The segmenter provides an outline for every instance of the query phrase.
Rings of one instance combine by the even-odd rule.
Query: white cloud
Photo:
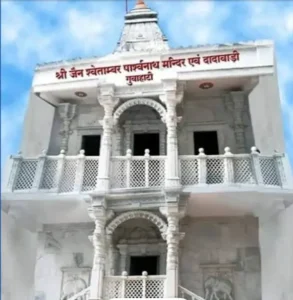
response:
[[[18,98],[18,101],[12,105],[2,105],[1,110],[1,164],[5,164],[8,158],[11,154],[15,154],[15,143],[18,139],[21,131],[25,113],[27,106],[29,95],[29,93],[25,93],[25,94]],[[2,165],[1,166],[3,171]]]
[[[4,58],[5,62],[19,67],[32,69],[35,64],[79,56],[98,55],[102,50],[112,46],[109,42],[117,29],[117,18],[111,14],[111,10],[107,9],[99,9],[98,5],[94,6],[90,4],[90,10],[84,9],[77,9],[67,6],[55,2],[51,11],[47,12],[47,17],[55,17],[54,24],[50,24],[47,19],[45,23],[41,18],[38,18],[38,12],[34,10],[30,10],[26,9],[17,2],[3,2],[2,9],[2,45],[6,47],[4,54]],[[62,14],[57,11],[60,4],[63,9]],[[109,20],[111,20],[111,27]]]

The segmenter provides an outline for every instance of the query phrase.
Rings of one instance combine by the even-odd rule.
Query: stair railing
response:
[[[69,300],[87,300],[89,299],[90,287],[87,287],[87,288],[81,291],[68,299]]]
[[[199,296],[185,288],[181,286],[178,286],[179,292],[180,293],[182,298],[186,299],[186,295],[192,300],[207,300]],[[71,300],[70,298],[69,300]]]

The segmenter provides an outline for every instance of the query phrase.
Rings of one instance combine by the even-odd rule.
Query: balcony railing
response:
[[[122,276],[109,276],[105,277],[104,287],[103,292],[103,299],[108,300],[118,298],[130,299],[155,298],[164,298],[165,279],[165,275],[148,276],[147,272],[143,272],[142,276],[127,276],[127,272],[123,272]]]
[[[286,188],[291,184],[284,155],[278,153],[271,156],[260,155],[253,146],[251,154],[232,154],[229,148],[225,148],[225,155],[205,155],[203,149],[199,150],[199,155],[189,155],[179,156],[179,170],[180,182],[183,187],[194,186],[228,185],[237,186],[260,186]],[[62,150],[59,156],[48,156],[43,154],[38,158],[25,158],[20,155],[12,157],[10,161],[11,165],[9,178],[3,187],[3,192],[34,192],[67,193],[82,193],[95,190],[97,186],[97,181],[99,165],[99,157],[86,157],[83,150],[78,156],[66,156]],[[164,188],[166,175],[166,156],[150,156],[147,149],[144,156],[132,156],[129,149],[126,156],[115,156],[111,158],[110,171],[110,186],[112,190],[117,190],[155,188]]]

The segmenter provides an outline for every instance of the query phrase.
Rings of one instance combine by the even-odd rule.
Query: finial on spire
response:
[[[147,8],[146,4],[145,4],[144,0],[137,0],[136,2],[135,9],[142,9]]]

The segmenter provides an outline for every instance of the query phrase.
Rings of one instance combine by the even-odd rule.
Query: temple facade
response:
[[[113,53],[103,57],[56,62],[38,66],[35,71],[28,108],[26,113],[21,151],[9,159],[2,184],[2,300],[96,300],[161,298],[197,300],[293,300],[293,184],[291,171],[285,148],[274,47],[271,41],[240,42],[232,44],[211,45],[186,48],[171,48],[158,23],[158,16],[143,0],[138,0],[135,7],[126,14],[121,37]]]

